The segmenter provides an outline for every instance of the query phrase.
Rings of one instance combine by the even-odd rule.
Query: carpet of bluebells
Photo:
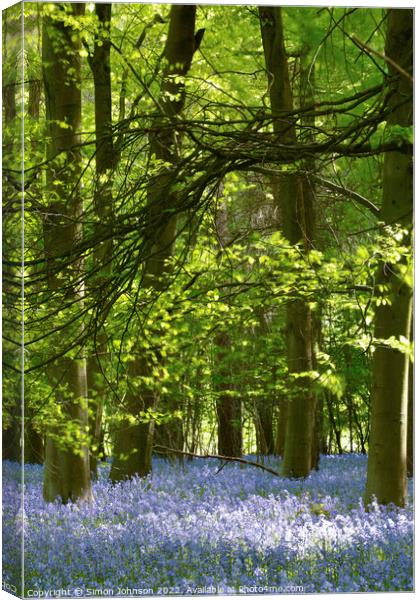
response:
[[[16,533],[25,527],[25,589],[28,596],[56,596],[75,589],[78,596],[164,595],[177,594],[383,591],[413,590],[413,515],[410,488],[410,504],[406,509],[372,506],[369,512],[365,511],[362,500],[366,469],[366,457],[357,455],[322,457],[320,469],[303,482],[284,479],[255,468],[230,463],[221,468],[217,461],[196,460],[174,465],[161,459],[155,459],[151,478],[113,485],[108,482],[109,465],[104,465],[94,486],[94,503],[90,505],[45,504],[42,499],[42,467],[29,465],[25,471],[25,516],[16,515],[16,497],[20,477],[18,465],[8,462],[3,463],[4,524],[3,529],[4,581],[18,581]],[[278,465],[277,459],[271,458],[266,464]]]

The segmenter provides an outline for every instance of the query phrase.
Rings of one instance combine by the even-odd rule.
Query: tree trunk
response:
[[[255,422],[257,446],[257,453],[261,455],[268,455],[273,454],[275,449],[273,429],[273,398],[270,393],[267,393],[256,399],[254,408],[255,414]],[[270,327],[269,318],[262,307],[256,307],[255,312],[258,321],[258,325],[255,334],[255,341],[256,345],[263,343],[270,331]],[[257,346],[255,351],[258,352]],[[275,373],[272,377],[275,378]]]
[[[305,173],[301,176],[303,198],[305,231],[304,231],[306,250],[314,248],[315,224],[316,190],[312,175],[316,172],[316,165],[314,157],[308,157],[304,162]],[[300,107],[304,109],[315,104],[314,92],[315,84],[315,65],[309,55],[309,45],[302,52],[299,58],[299,85]],[[318,470],[322,443],[323,429],[323,409],[322,396],[313,395],[314,424],[312,436],[311,463],[311,469]],[[317,370],[317,351],[322,334],[322,321],[318,307],[315,312],[310,314],[312,332],[311,339],[306,340],[307,345],[311,347],[312,353],[312,369]],[[314,112],[310,111],[302,115],[301,120],[303,130],[300,137],[303,143],[314,143],[315,119]]]
[[[128,368],[129,387],[124,401],[124,409],[130,417],[123,420],[115,433],[115,456],[110,475],[112,482],[130,478],[135,475],[146,476],[151,470],[151,463],[154,428],[153,420],[144,421],[139,414],[156,408],[159,401],[158,382],[153,386],[149,386],[145,381],[157,378],[153,373],[153,367],[158,366],[162,359],[157,351],[154,355],[145,354],[140,342],[134,349],[136,359],[131,362]],[[163,111],[156,119],[156,133],[150,137],[150,157],[174,164],[178,159],[177,145],[179,137],[175,127],[168,127],[168,121],[182,112],[185,100],[185,85],[182,79],[189,71],[194,53],[198,48],[203,32],[195,32],[196,5],[173,5],[171,9],[169,29],[164,54],[167,64],[164,70],[159,103]],[[149,185],[147,212],[148,226],[145,236],[145,255],[142,287],[151,288],[157,292],[163,290],[165,277],[168,271],[167,259],[171,257],[176,235],[177,216],[169,213],[174,200],[171,191],[171,176],[164,168]],[[139,387],[130,383],[130,379],[144,380]]]
[[[331,440],[335,437],[336,449],[339,454],[343,454],[343,451],[341,443],[341,431],[335,417],[334,412],[334,400],[335,396],[329,391],[325,391],[324,394],[327,404],[328,413],[330,428],[330,436]],[[332,448],[332,444],[330,442],[330,448]]]
[[[266,68],[269,75],[270,100],[275,134],[280,143],[293,143],[296,139],[295,124],[283,114],[293,110],[293,101],[284,42],[281,8],[260,7],[260,21]],[[290,401],[287,420],[283,467],[283,475],[290,477],[306,477],[312,469],[312,453],[315,417],[315,398],[310,388],[310,382],[305,378],[300,378],[299,390]],[[312,237],[312,206],[308,203],[309,195],[304,194],[303,183],[299,175],[291,174],[277,181],[277,202],[281,210],[283,233],[291,245],[301,244],[305,250]],[[286,314],[286,336],[288,367],[291,374],[311,371],[313,358],[311,313],[308,305],[303,300],[297,299],[288,302]]]
[[[96,153],[96,182],[94,200],[94,208],[96,217],[95,230],[96,244],[94,250],[94,273],[89,283],[97,308],[96,344],[89,354],[87,365],[89,408],[89,431],[91,444],[90,453],[90,465],[92,476],[96,477],[97,461],[102,458],[102,426],[103,404],[106,388],[105,380],[103,374],[108,358],[107,337],[103,324],[109,311],[103,292],[111,269],[112,251],[113,206],[112,187],[112,173],[116,164],[112,132],[112,106],[110,54],[111,50],[110,29],[112,4],[106,3],[101,4],[97,3],[95,9],[99,27],[94,43],[94,50],[89,60],[94,82]]]
[[[312,446],[312,468],[318,471],[321,454],[327,454],[327,446],[324,425],[324,393],[320,392],[316,398],[314,432]],[[314,341],[313,352],[313,364],[316,369],[317,365],[317,352],[320,348],[322,344],[322,317],[320,308],[318,308],[313,314],[313,323],[314,333],[313,337]]]
[[[368,468],[365,498],[366,505],[375,497],[380,504],[394,503],[399,506],[405,506],[407,494],[407,418],[409,363],[409,356],[378,341],[374,352],[371,426],[368,457]],[[393,111],[388,117],[388,126],[412,126],[413,111],[412,98],[412,81],[408,74],[412,74],[413,48],[413,10],[389,9],[387,15],[387,33],[385,54],[392,61],[389,66],[390,84],[393,93],[388,102]],[[375,293],[378,300],[375,310],[375,340],[387,340],[394,335],[397,340],[402,336],[410,340],[410,332],[412,305],[412,290],[405,280],[399,264],[382,264],[377,272]],[[403,243],[409,246],[411,242],[413,202],[412,156],[394,151],[385,155],[383,177],[383,201],[379,220],[387,224],[399,224],[408,231]],[[389,304],[382,304],[379,286],[386,286]],[[395,68],[395,64],[404,69],[405,74]]]
[[[44,437],[33,425],[34,412],[31,408],[30,401],[26,395],[27,401],[25,405],[25,445],[24,454],[26,463],[41,464],[44,462]],[[28,96],[26,113],[32,121],[39,124],[40,111],[42,88],[42,79],[30,79],[27,84],[28,92]],[[32,35],[37,38],[36,50],[41,53],[40,37],[41,27],[39,10],[37,6],[36,13],[26,16],[25,33],[28,40]],[[44,145],[36,139],[31,140],[30,148],[33,162],[42,161],[43,155]],[[30,183],[30,193],[34,196],[42,196],[42,185],[39,177]],[[38,138],[36,132],[34,137]]]
[[[216,374],[219,380],[215,387],[218,394],[216,404],[217,410],[218,432],[218,453],[223,456],[236,457],[242,455],[242,411],[241,402],[237,395],[233,385],[230,380],[232,376],[229,366],[226,361],[226,357],[229,355],[230,347],[230,339],[229,334],[225,332],[220,332],[216,338],[216,361],[217,369]]]
[[[228,331],[221,329],[215,337],[215,354],[213,370],[216,381],[215,390],[217,394],[216,405],[216,411],[218,430],[218,454],[226,456],[241,456],[242,452],[242,403],[232,382],[232,374],[230,362],[231,342],[231,337]],[[231,244],[232,236],[229,226],[230,225],[228,208],[225,202],[221,201],[217,209],[215,220],[216,235],[220,250]]]
[[[412,361],[411,359],[409,363],[408,384],[408,395],[407,418],[407,477],[414,477],[414,418],[415,417],[414,410],[414,375],[413,364],[414,356]],[[411,343],[413,343],[414,334],[413,330],[414,328],[413,315],[411,316],[410,339]]]
[[[256,399],[254,407],[255,416],[254,419],[256,436],[257,454],[260,455],[269,455],[274,453],[274,445],[273,424],[272,420],[273,414],[273,407],[269,398],[263,397]]]
[[[48,129],[47,153],[48,165],[46,187],[48,202],[48,208],[44,223],[44,242],[50,295],[62,305],[70,301],[75,302],[79,310],[83,307],[82,261],[74,255],[73,247],[81,241],[82,231],[81,227],[82,201],[78,184],[81,171],[80,141],[81,111],[80,44],[76,37],[76,32],[62,21],[45,16],[43,26],[43,71]],[[86,432],[88,421],[86,371],[86,360],[80,351],[76,358],[64,356],[47,369],[50,383],[55,390],[55,401],[62,413],[56,417],[56,424],[48,429],[46,442],[43,493],[46,501],[53,501],[58,497],[64,502],[91,498],[88,450]],[[58,11],[67,11],[76,16],[84,13],[84,4],[71,4],[64,9],[60,7]],[[70,427],[73,435],[72,440],[69,435]],[[63,265],[63,256],[67,257]],[[66,128],[61,127],[66,122]]]
[[[363,431],[362,424],[361,424],[357,414],[357,410],[354,413],[354,418],[356,429],[358,440],[358,452],[361,452],[362,454],[366,454],[365,440],[366,436]]]
[[[284,456],[285,439],[286,435],[287,416],[288,412],[289,404],[289,400],[285,397],[281,397],[279,402],[278,411],[278,415],[276,433],[276,445],[275,450],[276,454],[282,457]]]
[[[408,402],[407,425],[407,477],[413,477],[414,473],[414,405],[413,372],[413,364],[410,360],[409,370],[408,393]]]
[[[256,423],[257,445],[257,453],[263,455],[269,455],[274,453],[273,417],[273,405],[269,397],[257,398],[255,409],[256,413]]]
[[[353,444],[353,440],[354,436],[353,431],[354,411],[353,406],[352,397],[349,395],[344,401],[346,405],[348,418],[349,430],[349,435],[350,451],[352,454],[354,449]]]

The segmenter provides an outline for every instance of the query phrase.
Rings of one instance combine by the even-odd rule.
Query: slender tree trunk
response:
[[[407,425],[407,477],[413,477],[414,473],[414,409],[413,368],[413,364],[410,360],[409,370],[408,393],[408,402]]]
[[[360,421],[356,410],[354,413],[354,420],[356,429],[357,437],[357,451],[363,453],[361,454],[366,454],[365,440],[365,436],[363,430],[362,425]]]
[[[230,339],[229,334],[225,332],[220,332],[216,338],[216,352],[217,376],[220,381],[216,385],[216,390],[218,394],[216,405],[217,410],[218,432],[218,454],[225,456],[232,456],[234,457],[242,455],[242,413],[241,402],[231,381],[232,375],[229,363],[226,361],[229,355],[230,345]]]
[[[25,446],[24,450],[25,458],[25,463],[42,464],[44,460],[44,436],[34,427],[33,422],[34,415],[29,402],[27,401],[25,407]],[[28,91],[26,113],[33,124],[39,124],[40,110],[42,90],[42,79],[31,78],[27,84]],[[36,13],[26,16],[25,31],[26,38],[34,36],[37,39],[36,50],[41,53],[41,45],[40,41],[41,29],[41,22],[39,10],[36,10]],[[42,143],[36,139],[32,139],[30,146],[33,161],[42,160],[44,147]],[[41,197],[42,193],[42,187],[40,178],[36,178],[30,185],[29,190],[32,195]],[[35,128],[35,137],[38,138],[38,133]]]
[[[324,417],[325,397],[325,393],[321,391],[316,398],[315,419],[315,434],[313,438],[312,464],[314,469],[318,469],[321,454],[328,454],[327,435],[325,429]],[[316,364],[316,350],[322,349],[323,338],[322,331],[322,316],[321,309],[319,306],[313,314],[314,334],[315,345],[314,343],[314,355],[313,360],[315,366]]]
[[[218,428],[218,451],[220,455],[231,456],[241,456],[242,452],[242,405],[241,400],[238,396],[238,391],[232,383],[232,372],[229,355],[231,351],[231,337],[229,332],[222,328],[215,337],[214,375],[216,379],[215,389],[217,394],[216,409]],[[228,208],[225,202],[221,201],[217,209],[215,221],[216,234],[219,246],[222,249],[229,245],[232,240]]]
[[[106,388],[105,380],[103,374],[108,360],[107,337],[103,324],[106,318],[109,308],[104,302],[105,298],[103,292],[111,269],[112,251],[113,206],[112,187],[112,174],[116,164],[112,131],[111,54],[110,28],[112,8],[110,3],[97,4],[95,8],[99,28],[94,44],[93,54],[88,58],[94,81],[96,148],[96,183],[94,199],[96,217],[95,234],[98,240],[105,240],[96,244],[94,251],[94,274],[89,283],[98,308],[97,312],[98,322],[96,330],[96,343],[89,353],[87,364],[89,406],[89,429],[91,445],[90,452],[90,465],[92,476],[96,476],[98,458],[102,458],[102,425],[103,405]]]
[[[258,453],[263,455],[265,454],[269,455],[274,453],[275,444],[274,446],[273,423],[273,405],[271,399],[267,397],[257,399],[255,408],[256,414],[256,426],[257,440],[259,440],[258,449]]]
[[[273,399],[268,392],[263,396],[256,399],[255,404],[255,421],[257,445],[257,451],[259,455],[269,454],[273,454],[275,449],[273,429]],[[267,315],[261,307],[257,307],[255,311],[257,319],[259,324],[256,331],[256,344],[264,343],[265,336],[269,335],[269,320]]]
[[[189,448],[189,451],[195,453],[199,446],[201,431],[202,417],[201,402],[197,399],[189,399],[189,403],[190,409],[192,413],[191,434],[191,440]],[[199,376],[199,372],[197,375]]]
[[[329,418],[331,435],[331,439],[335,438],[337,452],[340,454],[343,454],[343,449],[341,443],[341,430],[337,424],[336,419],[334,413],[334,396],[330,392],[326,391],[325,396],[327,404],[328,414]]]
[[[158,350],[153,354],[146,354],[140,343],[132,352],[137,356],[128,366],[128,387],[124,402],[124,410],[132,417],[122,421],[115,433],[115,456],[110,475],[112,482],[130,478],[135,475],[146,476],[151,470],[151,464],[154,428],[154,421],[142,419],[141,414],[155,408],[159,401],[159,382],[150,386],[145,382],[156,379],[153,369],[159,369],[162,359]],[[169,29],[164,54],[167,63],[164,69],[159,103],[163,111],[156,119],[156,132],[150,139],[150,157],[174,164],[178,158],[179,137],[175,127],[168,127],[168,120],[175,117],[181,113],[185,102],[185,86],[183,80],[190,68],[193,56],[199,45],[202,35],[202,31],[195,33],[196,5],[173,5],[171,9]],[[157,291],[163,291],[165,277],[168,273],[167,260],[171,257],[176,235],[177,217],[169,214],[174,199],[171,193],[171,176],[164,168],[149,185],[147,215],[149,225],[145,235],[145,259],[142,286]]]
[[[295,123],[283,116],[294,109],[284,42],[281,8],[260,7],[260,21],[266,68],[268,72],[271,108],[274,122],[274,131],[280,143],[292,143],[296,141]],[[303,376],[300,380],[300,389],[291,400],[288,411],[283,466],[283,474],[288,477],[306,477],[311,470],[315,414],[315,398],[310,388],[310,382]],[[297,175],[289,175],[278,181],[277,201],[281,211],[284,235],[291,245],[301,244],[305,249],[312,238],[312,207],[308,203],[309,196],[304,194],[302,179]],[[286,314],[286,337],[288,366],[290,374],[312,371],[313,365],[312,320],[308,304],[302,300],[297,299],[288,302]]]
[[[409,363],[408,384],[408,396],[407,419],[407,477],[414,477],[414,416],[415,418],[414,409],[414,377],[413,362],[411,359]],[[413,332],[414,326],[413,319],[413,315],[411,317],[410,340],[413,344],[414,333]]]
[[[276,454],[283,457],[284,455],[285,440],[286,434],[287,417],[289,405],[289,400],[285,397],[280,397],[278,409],[279,407],[278,415],[276,433]]]
[[[46,188],[49,205],[44,223],[44,239],[50,295],[63,301],[74,300],[80,310],[83,305],[82,263],[73,253],[73,247],[81,241],[81,225],[82,203],[78,183],[81,170],[80,141],[81,107],[80,45],[75,31],[63,21],[45,16],[43,26],[43,71],[48,127],[47,157],[48,163]],[[86,368],[85,358],[80,352],[77,358],[62,356],[47,370],[50,383],[55,390],[55,403],[60,406],[62,416],[58,416],[56,425],[50,427],[47,433],[45,456],[43,493],[46,501],[53,501],[58,497],[64,502],[91,498],[88,450],[86,432],[88,422]],[[84,4],[72,4],[58,10],[77,16],[84,12]],[[69,426],[76,435],[74,439],[69,440]],[[63,256],[70,257],[65,265],[60,265]],[[66,128],[61,127],[66,122]]]
[[[348,396],[345,402],[348,416],[349,432],[350,452],[354,452],[354,445],[353,447],[354,439],[353,441],[354,435],[353,431],[354,413],[353,402],[351,396]]]
[[[324,413],[325,399],[324,394],[321,394],[318,399],[317,408],[317,415],[319,426],[318,424],[319,430],[319,448],[320,454],[327,454],[327,435],[325,429],[325,422]]]
[[[316,190],[312,175],[317,171],[314,157],[310,157],[305,160],[304,165],[305,172],[302,177],[302,191],[303,197],[305,230],[303,232],[305,239],[306,250],[314,248],[316,208]],[[299,59],[300,107],[304,109],[315,104],[314,92],[315,82],[315,65],[309,56],[308,46],[302,53]],[[318,471],[322,444],[323,428],[323,409],[322,396],[313,395],[314,411],[314,424],[312,438],[312,449],[311,468]],[[317,308],[315,312],[310,314],[312,333],[312,339],[305,340],[312,350],[312,369],[317,370],[317,351],[322,334],[322,320],[319,312],[321,308]],[[310,111],[308,114],[302,116],[303,131],[301,137],[303,143],[314,143],[315,118]]]
[[[399,506],[405,506],[407,494],[407,413],[409,378],[409,356],[379,342],[374,352],[371,427],[369,443],[368,466],[365,500],[367,504],[375,497],[380,504],[394,503]],[[387,33],[385,54],[392,62],[389,67],[390,85],[394,93],[388,100],[393,111],[388,118],[388,126],[410,127],[413,121],[412,82],[410,75],[413,71],[413,11],[404,9],[389,9],[387,15]],[[375,310],[375,340],[387,340],[394,335],[397,340],[402,336],[409,340],[410,333],[412,306],[412,291],[405,281],[399,264],[381,264],[376,277],[376,285],[386,286],[388,303],[384,305],[380,300],[381,290],[376,286],[376,296],[379,300]],[[388,224],[399,224],[407,230],[404,243],[410,246],[412,228],[413,190],[412,156],[395,151],[385,154],[383,178],[383,198],[380,220]],[[405,70],[405,75],[395,68],[394,63]]]

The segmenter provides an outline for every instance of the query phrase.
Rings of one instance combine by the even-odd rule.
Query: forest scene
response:
[[[3,50],[3,590],[27,598],[413,591],[413,10],[407,8],[55,2],[24,2],[2,11]]]

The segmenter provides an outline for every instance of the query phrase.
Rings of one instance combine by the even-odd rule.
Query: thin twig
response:
[[[372,54],[384,60],[402,75],[408,79],[413,84],[413,78],[410,73],[409,73],[393,60],[384,54],[377,51],[361,41],[354,34],[350,36],[351,38],[359,48],[369,54]]]
[[[317,176],[311,175],[314,180],[326,188],[330,190],[339,194],[344,197],[346,196],[352,199],[358,203],[369,209],[373,214],[377,215],[380,213],[380,209],[372,202],[360,194],[354,191],[344,187],[336,184],[321,177]]]

